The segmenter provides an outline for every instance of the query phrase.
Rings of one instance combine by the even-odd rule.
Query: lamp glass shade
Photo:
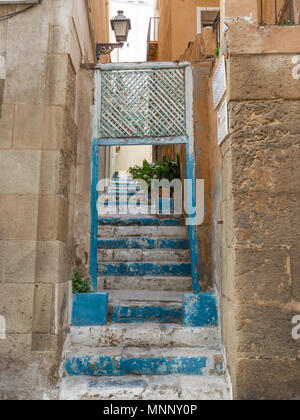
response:
[[[118,11],[118,15],[113,19],[111,20],[111,24],[112,28],[115,33],[116,41],[119,42],[126,42],[128,38],[128,34],[130,29],[131,29],[131,23],[130,19],[128,19],[123,15],[123,11]]]

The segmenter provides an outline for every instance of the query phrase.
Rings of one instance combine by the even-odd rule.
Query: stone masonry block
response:
[[[38,241],[36,244],[36,264],[35,268],[36,280],[37,283],[63,283],[68,281],[70,276],[71,268],[71,262],[67,247],[65,243],[58,241]]]
[[[0,199],[0,238],[6,240],[36,240],[37,218],[37,212],[38,202],[37,197],[33,195],[1,194]]]
[[[65,180],[62,175],[59,186],[59,173],[62,172],[60,163],[61,157],[59,152],[54,152],[46,151],[42,152],[37,150],[7,150],[0,153],[0,193],[5,194],[53,194],[60,193],[64,186]],[[11,168],[17,169],[12,172]]]
[[[40,105],[21,104],[16,106],[15,119],[14,146],[15,148],[24,149],[41,149],[43,144],[44,116],[44,108]]]
[[[46,54],[31,52],[29,55],[27,50],[12,49],[7,52],[6,61],[7,77],[5,83],[5,87],[3,101],[4,103],[27,104],[44,104],[45,88],[46,58]]]
[[[13,128],[9,125],[5,123],[1,124],[0,125],[0,149],[10,149],[12,145],[12,138]]]
[[[256,55],[247,55],[231,56],[228,64],[229,84],[229,95],[231,100],[272,99],[282,98],[289,99],[300,99],[300,79],[293,78],[293,69],[295,66],[292,61],[293,56],[281,54],[274,55],[270,54],[262,55],[260,54]]]
[[[49,18],[47,11],[43,8],[38,7],[31,10],[31,11],[8,21],[7,36],[7,51],[28,51],[38,53],[47,53],[48,46],[49,28],[48,26]]]
[[[13,131],[14,115],[14,106],[12,105],[2,104],[0,107],[0,150],[3,149],[10,149],[12,145],[12,135]]]
[[[71,294],[72,286],[70,281],[69,281],[55,285],[56,292],[55,303],[56,318],[55,321],[55,334],[59,334],[64,331],[69,327],[71,320],[69,320],[69,307],[71,298]]]
[[[5,283],[34,283],[35,279],[36,263],[36,241],[10,241],[0,240],[0,284]]]
[[[300,257],[299,259],[300,253],[300,246],[295,244],[290,250],[290,264],[291,268],[292,290],[292,294],[293,298],[296,302],[300,302]]]
[[[34,288],[34,284],[0,284],[0,315],[5,317],[6,322],[7,334],[23,334],[30,333],[32,329],[33,306]]]
[[[300,101],[268,101],[256,103],[229,103],[230,128],[232,133],[231,138],[231,155],[225,161],[226,166],[223,171],[225,176],[232,171],[232,193],[266,192],[279,193],[300,193],[300,188],[298,180],[300,173],[298,162],[300,157],[299,139],[300,113],[299,108]]]
[[[70,114],[74,116],[74,111],[76,92],[76,77],[75,72],[68,55],[58,55],[49,55],[47,59],[47,73],[46,96],[46,103],[50,105],[65,105]]]
[[[68,204],[62,197],[51,195],[47,196],[41,196],[39,202],[38,227],[38,240],[45,241],[58,240],[66,243],[67,238],[68,228]]]
[[[249,303],[258,299],[265,302],[270,302],[274,301],[283,303],[287,303],[293,300],[291,266],[291,258],[289,250],[284,248],[264,248],[260,249],[252,248],[238,248],[231,251],[234,256],[234,262],[233,269],[224,273],[223,292],[227,297],[236,302],[245,303]],[[224,256],[226,266],[230,266],[230,261],[227,261],[231,254],[225,253]]]
[[[55,332],[55,316],[56,318],[55,309],[55,289],[54,285],[50,284],[36,284],[34,294],[34,306],[33,329],[33,333],[46,334],[50,334]]]
[[[251,193],[251,194],[235,196],[233,204],[233,227],[235,231],[235,240],[241,245],[248,246],[256,244],[266,247],[281,246],[291,246],[299,240],[300,222],[299,216],[300,212],[300,202],[298,194],[282,195],[258,193]]]
[[[61,148],[61,144],[64,137],[64,132],[63,128],[64,122],[64,115],[65,113],[63,107],[55,106],[45,106],[45,116],[44,139],[43,144],[46,149],[58,150],[57,149]]]
[[[4,378],[3,372],[7,369],[11,368],[15,368],[20,365],[24,365],[26,363],[30,360],[31,344],[31,334],[7,334],[6,340],[0,340],[0,351],[1,355],[0,362],[0,387],[3,386],[3,380],[8,381],[10,378]]]
[[[225,345],[234,356],[241,357],[261,357],[265,358],[280,357],[296,358],[299,351],[299,342],[295,341],[292,336],[292,319],[295,314],[289,305],[281,305],[274,303],[265,304],[261,301],[251,304],[238,305],[223,299],[223,333]]]
[[[39,191],[39,181],[41,158],[41,153],[38,151],[25,151],[7,150],[1,152],[0,159],[0,193],[5,194],[13,194],[17,193],[26,194],[37,194]]]
[[[62,331],[67,328],[68,322],[68,316],[69,282],[66,282],[55,285],[51,284],[36,284],[35,289],[34,311],[33,330],[35,334],[58,334]]]
[[[300,400],[300,385],[299,370],[300,362],[293,358],[273,358],[255,359],[241,358],[236,361],[237,365],[237,381],[234,399],[241,400]]]

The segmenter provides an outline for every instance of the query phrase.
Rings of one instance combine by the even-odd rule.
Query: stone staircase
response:
[[[126,215],[121,217],[112,215],[99,218],[99,267],[98,290],[109,292],[108,324],[104,326],[71,327],[64,350],[59,398],[65,400],[213,400],[230,399],[230,390],[225,378],[225,372],[220,333],[217,319],[216,300],[213,293],[202,293],[203,308],[200,315],[201,327],[190,326],[185,313],[184,295],[192,293],[191,269],[187,228],[182,219],[170,216]],[[137,188],[132,181],[126,182],[114,181],[108,192],[126,192],[119,200],[127,200],[126,190]]]

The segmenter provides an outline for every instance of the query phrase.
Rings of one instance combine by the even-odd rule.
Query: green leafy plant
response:
[[[78,270],[77,269],[73,271],[72,276],[71,278],[72,282],[73,293],[76,294],[90,293],[91,289],[91,285],[90,281],[83,278],[83,274]]]
[[[176,160],[168,159],[164,156],[162,161],[155,162],[155,168],[156,178],[160,180],[164,179],[168,179],[170,182],[175,179],[179,179],[180,177],[180,166],[179,157],[177,154]]]
[[[166,179],[170,181],[180,178],[180,164],[179,157],[177,154],[176,160],[168,159],[165,155],[162,161],[160,161],[149,163],[145,159],[141,167],[137,165],[128,169],[128,173],[136,180],[141,180],[145,181],[148,185],[149,189],[151,188],[151,181],[154,179],[163,180],[161,179]]]
[[[216,57],[219,57],[220,51],[220,46],[219,46],[215,49],[214,54]]]
[[[281,24],[281,26],[295,26],[295,25],[292,21],[288,20],[284,20]]]

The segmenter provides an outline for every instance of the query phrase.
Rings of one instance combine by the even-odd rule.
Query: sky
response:
[[[147,45],[147,37],[150,18],[154,16],[154,0],[110,0],[110,18],[116,17],[118,10],[123,10],[126,17],[130,18],[132,29],[129,33],[127,44],[124,45],[122,49],[116,50],[111,54],[112,62],[141,62],[146,61]],[[115,42],[115,35],[111,30],[110,38],[110,42]]]

